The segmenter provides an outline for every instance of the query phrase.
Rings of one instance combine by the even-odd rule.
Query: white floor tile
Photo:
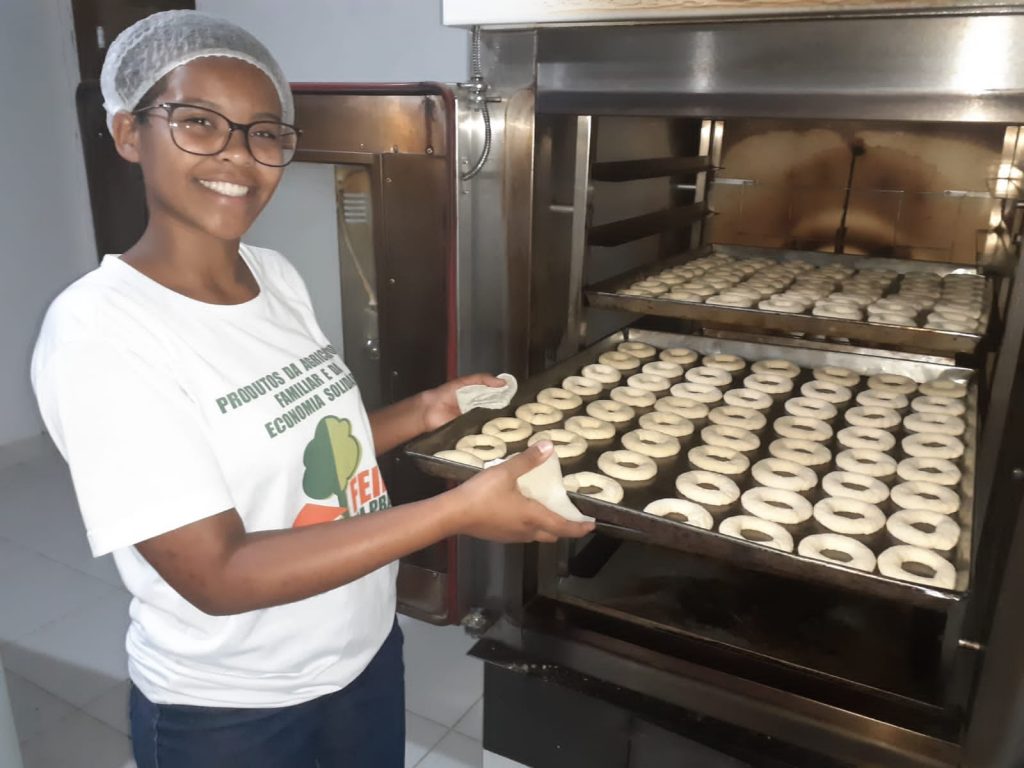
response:
[[[130,682],[125,680],[98,698],[82,707],[86,713],[126,735],[130,736],[130,727],[128,713],[128,701],[130,686]]]
[[[26,742],[23,746],[24,768],[127,768],[134,765],[129,738],[121,733],[81,712],[76,712],[51,729]]]
[[[463,735],[482,742],[483,720],[483,698],[481,698],[457,724],[454,729]]]
[[[25,742],[48,730],[75,711],[71,705],[12,671],[8,669],[6,673],[7,685],[19,741]]]
[[[406,707],[414,713],[450,728],[460,720],[483,694],[483,662],[465,655],[475,641],[459,627],[436,627],[401,616],[400,621],[405,634],[406,696]]]
[[[85,602],[78,610],[4,647],[3,653],[6,666],[32,682],[78,707],[84,706],[127,679],[127,658],[124,640],[128,625],[128,594],[124,592]]]
[[[448,731],[446,727],[410,712],[406,712],[406,735],[405,768],[411,768],[421,761],[423,757],[441,741]]]
[[[452,731],[420,762],[417,768],[482,768],[483,762],[483,752],[481,742]]]

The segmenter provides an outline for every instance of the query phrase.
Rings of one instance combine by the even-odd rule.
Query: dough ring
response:
[[[967,394],[967,385],[968,384],[950,379],[939,378],[922,384],[917,388],[921,395],[957,398],[964,398]]]
[[[484,462],[473,454],[460,450],[443,450],[434,454],[435,457],[462,464],[480,468],[484,468]]]
[[[577,375],[575,376],[570,376],[562,381],[562,389],[582,398],[590,398],[599,396],[603,390],[602,382]]]
[[[568,475],[563,478],[563,483],[567,492],[580,494],[614,504],[621,502],[624,495],[624,491],[620,484],[613,479],[597,473],[586,471]]]
[[[671,396],[688,398],[709,405],[716,404],[723,400],[723,395],[722,390],[713,385],[687,381],[674,385],[670,391]]]
[[[689,382],[709,385],[715,387],[728,387],[732,382],[732,377],[728,372],[718,368],[713,368],[706,366],[698,366],[688,370],[685,375],[685,379]]]
[[[901,480],[907,482],[930,482],[949,487],[956,487],[960,482],[962,475],[961,470],[949,460],[933,458],[910,457],[900,462],[897,468],[897,473]]]
[[[507,447],[505,442],[499,438],[491,435],[480,434],[465,436],[456,443],[456,450],[471,454],[481,461],[486,462],[504,458],[507,452]]]
[[[655,375],[670,380],[683,378],[684,373],[683,368],[678,364],[659,360],[646,363],[642,369],[642,374]]]
[[[797,439],[823,443],[831,439],[833,435],[833,429],[829,424],[821,420],[791,416],[784,416],[774,420],[774,432],[781,438]]]
[[[741,499],[742,508],[748,514],[783,525],[797,525],[809,519],[812,515],[812,507],[809,501],[799,494],[792,491],[767,487],[755,487],[743,492]]]
[[[942,434],[959,438],[965,431],[965,422],[959,417],[942,414],[926,413],[912,413],[904,419],[904,426],[909,432]]]
[[[569,411],[574,410],[582,406],[583,402],[580,396],[561,388],[556,388],[555,387],[542,389],[536,396],[537,402],[542,404],[551,406],[561,411]]]
[[[854,499],[877,505],[881,504],[889,498],[889,489],[885,484],[875,478],[863,474],[839,470],[825,475],[822,481],[822,488],[828,496]]]
[[[876,557],[866,545],[850,537],[838,534],[826,533],[808,536],[801,540],[797,550],[800,556],[844,566],[868,573],[873,572],[876,566]]]
[[[875,450],[884,453],[892,452],[897,440],[891,432],[869,427],[846,427],[838,432],[838,442],[843,448]]]
[[[751,409],[726,405],[714,409],[709,412],[708,418],[712,423],[727,426],[733,426],[753,432],[758,432],[766,426],[767,420],[763,413]]]
[[[948,516],[924,510],[902,510],[894,513],[887,521],[886,528],[891,537],[902,544],[949,553],[954,549],[959,541],[961,533],[960,526]]]
[[[646,456],[659,459],[668,458],[678,455],[681,449],[678,439],[657,431],[644,429],[637,429],[623,435],[622,444],[625,449]]]
[[[877,566],[880,573],[887,577],[953,591],[956,584],[956,571],[953,565],[932,550],[906,545],[897,545],[887,549],[878,557]]]
[[[697,361],[697,354],[692,350],[685,348],[671,348],[663,350],[658,357],[663,361],[676,364],[684,368],[691,366]]]
[[[813,370],[813,374],[816,381],[823,383],[836,384],[848,388],[852,388],[858,385],[860,380],[860,376],[851,370],[837,366],[827,366]]]
[[[578,435],[588,441],[602,441],[614,438],[616,431],[612,424],[590,416],[579,415],[571,417],[566,421],[565,429]]]
[[[627,381],[628,386],[634,388],[643,390],[654,393],[658,393],[667,392],[672,384],[668,379],[659,375],[647,373],[641,373],[630,376]]]
[[[635,416],[635,412],[633,408],[622,403],[612,400],[596,400],[587,405],[586,410],[587,415],[603,421],[615,424],[621,424],[631,421]]]
[[[723,399],[726,405],[762,411],[770,409],[774,402],[771,396],[761,391],[744,387],[730,390],[724,393]]]
[[[853,397],[852,392],[847,386],[830,381],[816,381],[804,383],[800,391],[803,396],[814,399],[825,401],[837,406],[849,402]]]
[[[761,443],[759,438],[750,431],[737,427],[726,425],[713,424],[704,428],[701,433],[701,437],[706,446],[715,446],[727,448],[746,454],[756,452],[759,448]]]
[[[838,416],[838,411],[835,406],[827,401],[802,396],[786,400],[784,407],[787,414],[798,418],[811,419],[828,422]]]
[[[763,373],[759,374],[755,373],[745,378],[744,383],[745,387],[771,395],[778,396],[788,394],[793,388],[793,382],[791,378],[776,374]]]
[[[877,505],[845,497],[827,497],[815,504],[813,511],[814,519],[828,531],[850,536],[870,536],[881,530],[886,525],[886,516]]]
[[[604,385],[613,385],[618,383],[622,377],[618,370],[611,366],[599,363],[595,363],[584,366],[580,373],[582,377],[596,381]]]
[[[559,459],[567,459],[576,458],[583,455],[587,449],[587,441],[576,433],[565,429],[551,429],[537,432],[530,438],[527,444],[531,446],[542,440],[548,440],[553,443],[555,452]]]
[[[659,351],[651,345],[642,342],[628,341],[620,343],[617,347],[618,351],[631,355],[641,360],[650,360],[655,358]]]
[[[675,481],[676,489],[681,496],[703,506],[718,509],[723,509],[735,503],[740,497],[740,490],[734,481],[729,478],[719,474],[702,470],[694,470],[679,475]]]
[[[719,527],[719,532],[727,536],[786,552],[793,552],[794,542],[791,534],[779,524],[750,515],[736,515],[723,520]]]
[[[657,466],[651,458],[630,450],[616,450],[603,453],[598,457],[598,468],[605,474],[618,480],[623,480],[631,482],[643,482],[654,478],[657,473]]]
[[[910,404],[912,410],[919,413],[938,414],[962,417],[966,411],[966,406],[961,400],[949,397],[927,396],[922,395],[915,398]]]
[[[957,460],[964,455],[964,444],[960,439],[952,436],[934,433],[913,433],[903,439],[901,446],[903,453],[910,457],[919,458]]]
[[[708,471],[730,477],[735,477],[744,474],[750,466],[750,461],[745,455],[728,447],[705,445],[701,445],[690,450],[688,454],[689,463],[694,469]]]
[[[804,493],[813,489],[818,483],[817,473],[807,467],[793,462],[775,458],[768,458],[760,461],[753,465],[752,474],[755,482],[762,486],[799,493]]]
[[[886,430],[898,427],[901,420],[898,412],[890,408],[867,406],[856,406],[847,410],[845,417],[847,423],[851,426],[872,428]]]
[[[609,396],[614,401],[636,408],[649,408],[655,405],[657,398],[655,394],[649,391],[630,386],[620,386],[612,389]]]
[[[713,527],[713,518],[705,509],[698,504],[684,499],[672,498],[665,498],[652,501],[644,508],[643,512],[710,531]]]
[[[735,355],[724,353],[718,353],[705,356],[702,360],[702,366],[723,370],[731,374],[743,370],[746,366],[746,361]]]
[[[909,406],[908,398],[903,394],[882,390],[876,390],[868,389],[859,393],[855,398],[858,405],[866,407],[872,407],[885,408],[897,411],[901,411]]]
[[[672,412],[655,410],[640,417],[639,425],[642,429],[656,431],[677,439],[688,437],[694,432],[695,427],[689,419]]]
[[[668,396],[657,400],[654,406],[656,412],[660,412],[678,415],[689,420],[701,420],[708,417],[709,409],[707,405],[689,397]]]
[[[847,449],[836,455],[836,466],[838,470],[859,474],[863,474],[878,479],[891,478],[897,471],[896,460],[887,454],[868,449]]]
[[[529,438],[533,431],[529,423],[521,419],[512,417],[499,417],[489,421],[483,425],[481,432],[485,435],[497,437],[507,443],[517,443]]]
[[[552,406],[539,403],[529,403],[519,406],[515,412],[516,417],[530,424],[534,427],[543,427],[558,423],[563,419],[563,412]]]
[[[899,394],[908,395],[915,392],[918,387],[917,383],[905,376],[894,374],[883,373],[869,377],[867,384],[868,388],[883,391],[893,392]]]
[[[769,446],[769,454],[773,457],[813,469],[817,467],[823,467],[829,464],[832,459],[831,451],[819,442],[795,438],[781,438],[773,441]]]
[[[892,487],[892,502],[901,509],[910,509],[925,510],[947,515],[956,514],[960,508],[960,497],[956,492],[947,487],[929,482],[905,482]]]
[[[610,351],[604,353],[599,356],[598,360],[600,364],[607,365],[612,367],[619,371],[633,371],[641,367],[641,360],[633,355],[619,351]]]

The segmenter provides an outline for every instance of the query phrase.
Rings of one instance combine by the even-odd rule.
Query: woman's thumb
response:
[[[517,478],[543,463],[554,454],[554,444],[548,440],[541,440],[521,453],[505,462],[505,464],[512,473]]]

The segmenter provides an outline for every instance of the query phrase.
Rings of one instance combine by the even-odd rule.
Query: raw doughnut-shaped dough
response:
[[[817,302],[812,310],[812,316],[848,320],[862,320],[862,312],[858,306],[840,302],[831,298],[828,300],[824,300]]]
[[[565,429],[578,435],[588,441],[599,441],[612,439],[616,433],[614,425],[591,416],[579,415],[571,417],[566,421]]]
[[[847,410],[845,417],[846,421],[850,426],[883,429],[892,429],[898,426],[901,420],[898,412],[890,408],[867,406],[856,406]]]
[[[669,348],[662,351],[659,356],[661,360],[679,365],[684,368],[693,364],[697,359],[697,355],[694,351],[687,348]]]
[[[772,457],[795,463],[809,468],[822,467],[830,463],[832,459],[831,451],[819,442],[795,438],[781,438],[773,441],[769,446],[769,452]]]
[[[944,414],[924,413],[911,413],[904,420],[904,426],[909,432],[944,434],[954,437],[960,437],[965,431],[965,422],[959,417]]]
[[[766,426],[767,420],[763,413],[747,408],[726,405],[711,410],[708,415],[709,420],[715,424],[733,426],[753,432],[758,432]]]
[[[684,499],[670,498],[663,498],[649,503],[644,509],[646,513],[694,526],[706,530],[711,530],[713,526],[713,518],[705,509],[698,504]]]
[[[570,376],[563,380],[562,384],[562,388],[571,393],[580,397],[596,397],[604,390],[601,382],[581,376]]]
[[[515,412],[516,417],[530,424],[535,427],[540,427],[549,426],[557,423],[562,420],[564,414],[561,410],[549,405],[538,403],[529,403],[520,406]]]
[[[771,396],[763,392],[743,387],[726,391],[723,398],[726,405],[751,409],[761,411],[768,410],[772,407],[773,403]]]
[[[587,415],[609,423],[616,424],[624,423],[632,420],[635,416],[635,410],[630,406],[623,403],[612,400],[596,400],[587,405],[586,410]]]
[[[798,554],[804,557],[844,566],[869,573],[874,571],[876,566],[876,557],[866,545],[845,535],[829,533],[808,536],[801,540],[798,546]]]
[[[484,462],[474,455],[464,451],[458,450],[443,450],[434,454],[435,457],[458,463],[467,465],[479,468],[483,468]]]
[[[902,481],[909,482],[930,482],[945,486],[954,487],[959,484],[962,476],[961,470],[949,460],[933,458],[910,457],[900,462],[897,468],[897,473]]]
[[[729,477],[733,477],[744,474],[750,466],[750,461],[744,454],[727,447],[708,445],[702,445],[689,450],[688,457],[690,465],[696,469],[717,473]]]
[[[695,428],[690,420],[677,413],[657,410],[640,416],[639,425],[643,429],[656,431],[678,439],[690,436]]]
[[[636,408],[648,408],[653,406],[657,399],[656,395],[652,392],[634,387],[630,386],[620,386],[612,389],[609,396],[614,401]]]
[[[709,412],[709,406],[688,397],[669,396],[659,399],[655,404],[655,411],[660,412],[674,414],[690,420],[698,420],[706,418]]]
[[[723,395],[722,390],[713,385],[697,383],[698,382],[682,382],[673,386],[670,391],[671,396],[691,399],[698,402],[709,405],[714,405],[723,400]]]
[[[802,396],[787,400],[784,406],[786,413],[794,417],[827,421],[835,418],[838,414],[836,407],[827,401]]]
[[[755,362],[752,366],[752,372],[756,374],[762,373],[766,373],[785,376],[792,379],[797,378],[800,374],[800,368],[791,362],[786,360],[778,359],[768,359]]]
[[[639,429],[624,434],[622,438],[622,444],[625,449],[653,458],[667,458],[678,455],[681,449],[678,439],[657,431],[644,429]]]
[[[904,453],[909,457],[955,460],[964,455],[964,444],[960,439],[952,436],[935,433],[914,433],[903,439],[901,446]]]
[[[729,373],[734,373],[743,370],[746,366],[746,361],[735,355],[724,353],[717,353],[704,356],[702,360],[702,366],[723,370]]]
[[[838,469],[846,472],[857,473],[880,479],[892,477],[896,473],[897,467],[896,461],[889,455],[871,449],[847,449],[836,455],[836,465]]]
[[[868,388],[883,391],[893,392],[899,394],[908,395],[916,391],[918,386],[916,382],[909,378],[898,374],[883,373],[869,377],[867,384]]]
[[[723,508],[733,504],[740,498],[740,490],[734,481],[729,478],[719,474],[702,470],[695,470],[678,475],[675,483],[677,491],[681,496],[706,507]]]
[[[489,421],[482,426],[481,433],[497,437],[507,443],[516,443],[528,439],[533,432],[531,425],[522,419],[511,417],[499,417]]]
[[[619,483],[613,479],[597,473],[586,471],[568,475],[563,478],[564,487],[569,492],[584,495],[610,503],[616,504],[622,501],[624,494],[623,489]]]
[[[741,453],[752,453],[760,448],[760,439],[750,431],[737,427],[726,425],[713,424],[704,428],[700,433],[705,445],[725,447]]]
[[[927,510],[946,515],[952,515],[958,513],[960,506],[960,497],[956,492],[947,487],[929,482],[905,482],[892,487],[892,502],[901,509],[914,509]]]
[[[609,351],[600,355],[598,359],[599,363],[610,366],[620,371],[632,371],[641,367],[641,360],[633,355],[619,351]]]
[[[838,441],[840,446],[849,449],[865,449],[874,450],[884,453],[888,453],[895,447],[896,439],[892,433],[884,430],[868,427],[846,427],[838,432]]]
[[[886,516],[877,505],[846,497],[827,497],[816,503],[813,512],[815,520],[828,530],[840,534],[854,536],[869,536],[878,532],[885,526]]]
[[[793,388],[793,382],[791,378],[778,374],[756,373],[744,378],[744,385],[745,387],[771,395],[781,395],[789,393]]]
[[[585,378],[593,380],[605,385],[611,385],[616,384],[621,380],[622,376],[618,369],[611,366],[600,363],[585,365],[581,371],[581,375]]]
[[[710,305],[740,308],[751,308],[755,302],[744,293],[739,293],[728,291],[711,296],[707,299],[705,303]]]
[[[885,484],[875,478],[863,474],[840,470],[829,473],[822,479],[822,487],[827,496],[849,498],[866,502],[872,504],[881,504],[889,498],[889,489]]]
[[[893,538],[904,544],[948,553],[956,547],[961,535],[960,526],[948,516],[939,513],[922,510],[901,510],[896,512],[887,520],[886,529]]]
[[[817,442],[825,442],[831,439],[833,434],[833,428],[826,422],[821,420],[791,416],[784,416],[775,420],[773,426],[775,432],[779,437],[806,440]]]
[[[967,387],[966,383],[961,382],[950,379],[941,378],[923,383],[918,387],[918,392],[923,395],[956,398],[964,398],[967,394]]]
[[[837,366],[827,366],[813,370],[813,374],[816,381],[825,383],[836,384],[848,388],[852,388],[858,385],[860,380],[860,376],[851,370]]]
[[[629,450],[606,451],[598,457],[598,468],[605,474],[615,479],[633,482],[643,482],[654,478],[657,473],[657,466],[651,458]]]
[[[482,461],[486,462],[505,457],[507,450],[506,443],[499,438],[489,435],[480,434],[465,436],[456,443],[456,450],[471,454]]]
[[[966,410],[966,405],[959,399],[949,397],[927,396],[922,395],[913,399],[910,404],[912,410],[919,413],[932,413],[962,417]]]
[[[630,376],[627,381],[628,386],[634,388],[643,390],[654,393],[658,393],[667,392],[672,384],[668,379],[660,375],[645,373],[641,373]]]
[[[655,347],[642,342],[626,341],[621,343],[617,347],[618,351],[631,355],[641,360],[650,360],[655,358],[659,352]]]
[[[732,381],[732,376],[726,371],[716,368],[711,368],[707,366],[698,366],[688,370],[685,375],[686,380],[690,382],[710,385],[716,387],[728,387]]]
[[[800,391],[803,396],[828,402],[834,405],[840,405],[849,402],[852,397],[852,391],[844,385],[829,381],[820,381],[816,380],[803,384]]]
[[[956,571],[953,565],[932,550],[906,545],[896,545],[885,550],[878,558],[877,563],[878,571],[884,576],[948,590],[954,589],[956,584]],[[907,570],[906,566],[911,563],[922,565],[931,571],[932,575],[927,576]]]
[[[798,493],[777,488],[763,487],[755,487],[743,492],[741,499],[742,508],[749,514],[783,525],[796,525],[808,520],[812,514],[812,507],[809,501]]]
[[[723,520],[719,527],[719,532],[725,535],[785,552],[792,552],[794,547],[792,535],[779,524],[750,515],[736,515]]]
[[[898,411],[908,408],[909,402],[905,395],[889,391],[868,389],[857,394],[856,401],[858,405],[866,407],[872,407],[885,408]]]
[[[752,474],[755,482],[762,486],[800,493],[812,490],[818,483],[817,473],[807,467],[796,463],[775,458],[768,458],[760,461],[753,465]]]
[[[646,363],[642,369],[642,373],[646,374],[655,375],[670,380],[682,378],[684,373],[683,369],[680,365],[673,363],[659,360]]]
[[[536,432],[527,443],[531,446],[542,440],[548,440],[553,443],[556,455],[560,459],[567,459],[579,457],[585,453],[587,448],[587,442],[577,433],[564,429],[553,429]]]
[[[536,396],[537,402],[554,407],[562,411],[570,411],[578,408],[582,406],[583,402],[580,396],[561,388],[552,388],[541,389]]]

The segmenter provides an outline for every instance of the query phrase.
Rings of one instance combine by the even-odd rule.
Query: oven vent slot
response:
[[[617,161],[595,162],[591,169],[591,176],[594,181],[609,182],[624,182],[644,179],[693,174],[709,171],[711,167],[707,156],[696,157],[671,157]]]

